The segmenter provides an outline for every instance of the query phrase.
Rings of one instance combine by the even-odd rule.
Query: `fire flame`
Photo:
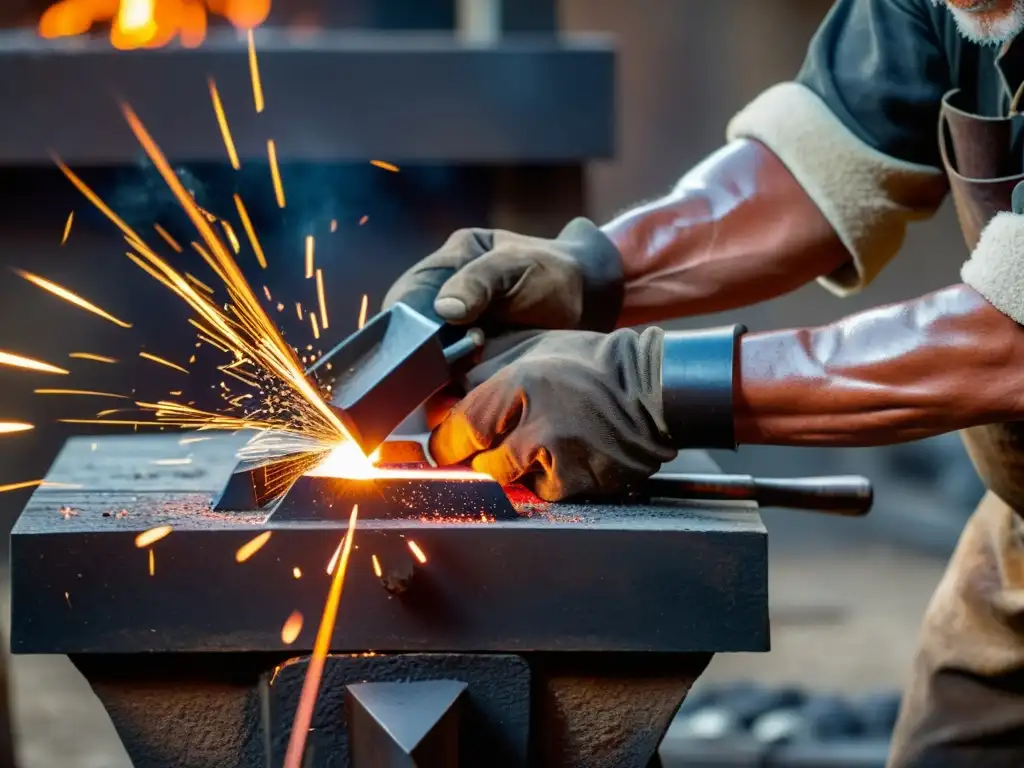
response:
[[[48,39],[81,35],[89,32],[94,25],[109,23],[111,44],[118,49],[153,48],[166,45],[176,38],[183,46],[191,48],[199,46],[205,40],[210,14],[224,17],[237,29],[250,30],[262,24],[268,18],[272,0],[60,0],[49,7],[40,18],[38,30],[41,37]]]

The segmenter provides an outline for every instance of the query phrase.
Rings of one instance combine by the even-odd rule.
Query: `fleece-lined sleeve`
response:
[[[984,229],[970,258],[961,269],[961,277],[965,283],[975,289],[1000,311],[1020,324],[1024,324],[1024,216],[1006,212],[995,216]]]
[[[778,156],[807,191],[850,251],[853,261],[820,281],[832,292],[845,296],[867,285],[900,249],[908,222],[933,215],[946,193],[947,185],[938,154],[937,125],[942,96],[949,88],[951,75],[926,0],[838,0],[813,39],[801,71],[794,82],[780,84],[763,93],[731,120],[727,130],[729,140],[747,138],[761,141]]]

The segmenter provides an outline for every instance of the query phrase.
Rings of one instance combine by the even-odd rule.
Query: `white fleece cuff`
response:
[[[914,164],[885,155],[861,141],[832,112],[819,96],[802,84],[790,82],[776,85],[760,95],[732,119],[727,128],[728,140],[753,139],[767,146],[784,164],[822,212],[852,256],[852,262],[819,281],[837,296],[851,295],[870,283],[901,247],[908,221],[931,217],[947,192],[946,174],[934,167]]]
[[[961,268],[961,277],[964,283],[975,289],[1000,311],[1018,323],[1024,324],[1024,216],[1005,212],[996,215],[984,229],[970,258]]]

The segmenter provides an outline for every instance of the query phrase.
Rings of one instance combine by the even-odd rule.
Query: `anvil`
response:
[[[766,534],[754,503],[646,501],[632,504],[542,504],[511,499],[518,512],[513,520],[461,520],[382,516],[358,521],[342,602],[309,739],[313,766],[373,766],[374,740],[383,737],[396,682],[422,681],[402,695],[432,722],[388,737],[407,765],[587,768],[646,766],[690,685],[715,652],[766,651],[769,645]],[[265,510],[214,511],[211,507],[237,464],[238,439],[218,438],[193,443],[164,435],[70,439],[37,491],[15,525],[11,538],[12,648],[15,653],[69,654],[105,705],[135,766],[279,766],[328,586],[327,566],[347,530],[345,515],[277,519]],[[167,525],[173,532],[143,549],[136,545],[139,533]],[[271,536],[250,558],[238,563],[238,550],[264,531]],[[680,469],[714,472],[705,454],[693,453]],[[297,611],[304,619],[296,639],[282,637],[282,625]]]

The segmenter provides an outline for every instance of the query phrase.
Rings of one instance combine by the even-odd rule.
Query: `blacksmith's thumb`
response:
[[[464,324],[476,322],[493,303],[502,299],[513,289],[529,267],[530,263],[507,252],[491,251],[465,265],[446,281],[439,291],[434,304],[435,312],[445,320],[454,324]]]

